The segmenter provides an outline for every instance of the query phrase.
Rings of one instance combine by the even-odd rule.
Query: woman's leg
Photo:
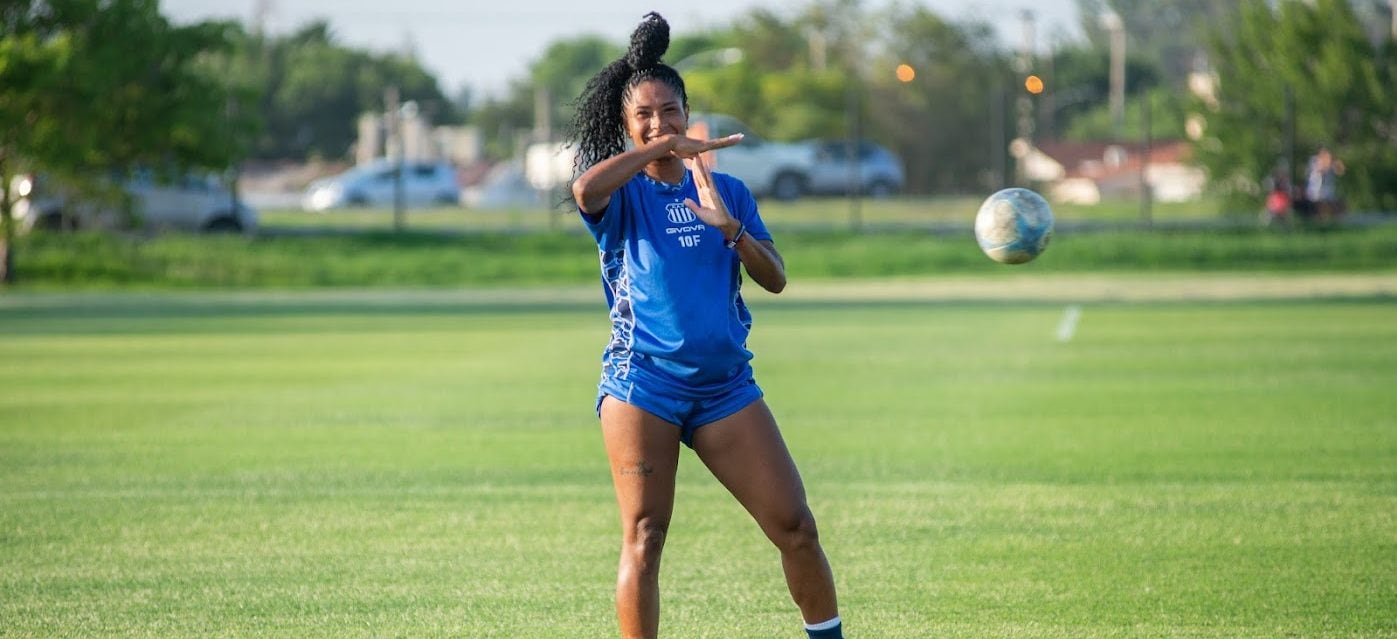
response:
[[[759,399],[731,416],[699,428],[694,435],[693,448],[707,467],[755,519],[764,532],[780,551],[785,575],[791,594],[807,624],[828,621],[838,614],[835,589],[831,570],[819,542],[815,520],[808,507],[802,481],[765,401]]]
[[[672,512],[680,438],[679,428],[647,412],[608,396],[601,405],[601,424],[620,512],[622,543],[618,573],[616,604],[621,634],[624,639],[654,639],[658,635],[659,607],[658,576],[661,554]]]

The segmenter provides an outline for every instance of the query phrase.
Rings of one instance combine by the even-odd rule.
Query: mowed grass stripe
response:
[[[615,637],[610,598],[618,543],[614,499],[591,404],[606,322],[600,308],[452,306],[319,303],[312,296],[289,309],[253,299],[188,313],[186,299],[143,300],[139,314],[120,304],[58,303],[42,313],[0,310],[0,428],[0,636]],[[1397,635],[1391,612],[1397,586],[1397,328],[1385,301],[1133,304],[1087,303],[1072,342],[1056,340],[1061,305],[903,302],[895,304],[762,304],[752,340],[758,374],[799,462],[836,569],[850,631],[864,637],[1377,637]],[[686,452],[664,571],[666,637],[774,637],[800,634],[774,552],[742,511]]]

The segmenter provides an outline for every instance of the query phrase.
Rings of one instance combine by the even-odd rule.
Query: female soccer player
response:
[[[659,606],[658,571],[673,507],[680,442],[688,446],[752,516],[780,552],[787,584],[812,638],[843,638],[832,574],[821,547],[800,477],[754,377],[746,344],[752,318],[740,294],[741,271],[766,290],[778,294],[786,284],[784,266],[747,187],[733,177],[709,171],[700,153],[740,143],[740,136],[706,140],[687,138],[688,106],[684,82],[674,69],[659,62],[669,43],[669,26],[659,14],[649,13],[633,33],[629,52],[592,77],[578,100],[575,121],[578,175],[571,189],[584,222],[597,241],[613,333],[603,355],[597,405],[620,512],[622,539],[616,602],[622,637],[651,639],[658,636]]]

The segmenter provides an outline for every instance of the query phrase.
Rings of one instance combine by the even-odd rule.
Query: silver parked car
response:
[[[769,141],[762,138],[740,121],[730,116],[719,114],[695,113],[689,118],[690,136],[716,138],[740,133],[745,136],[741,143],[715,151],[717,164],[712,169],[740,178],[756,197],[770,197],[780,200],[795,200],[808,192],[809,173],[813,160],[811,148],[806,144]]]
[[[320,212],[335,208],[368,206],[383,207],[393,206],[396,191],[395,162],[378,160],[351,169],[343,173],[311,182],[305,193],[302,202],[304,210]],[[408,161],[403,164],[402,185],[405,205],[412,207],[439,205],[458,205],[460,200],[460,186],[455,167],[445,162]]]
[[[850,161],[850,146],[847,140],[819,140],[808,143],[814,148],[815,163],[810,172],[808,187],[811,194],[832,195],[848,194],[856,183],[861,193],[873,197],[887,197],[901,192],[905,182],[904,170],[900,159],[886,148],[868,140],[859,140],[856,145],[856,165]]]
[[[22,233],[37,229],[56,230],[117,230],[138,227],[150,230],[175,230],[205,232],[254,232],[258,224],[258,213],[238,199],[215,176],[189,174],[164,179],[148,171],[136,171],[128,177],[113,181],[131,200],[133,217],[122,211],[120,206],[109,202],[96,202],[62,190],[46,188],[42,177],[27,175],[17,178],[12,190],[19,195],[13,213]]]

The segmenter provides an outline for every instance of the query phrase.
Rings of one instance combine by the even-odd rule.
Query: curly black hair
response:
[[[650,80],[662,81],[675,92],[686,110],[688,103],[684,82],[676,70],[660,62],[670,43],[669,24],[656,12],[646,14],[631,36],[630,47],[623,57],[610,63],[588,81],[575,103],[571,141],[577,148],[574,166],[577,176],[599,162],[625,151],[626,134],[623,109],[627,93],[638,84]]]

